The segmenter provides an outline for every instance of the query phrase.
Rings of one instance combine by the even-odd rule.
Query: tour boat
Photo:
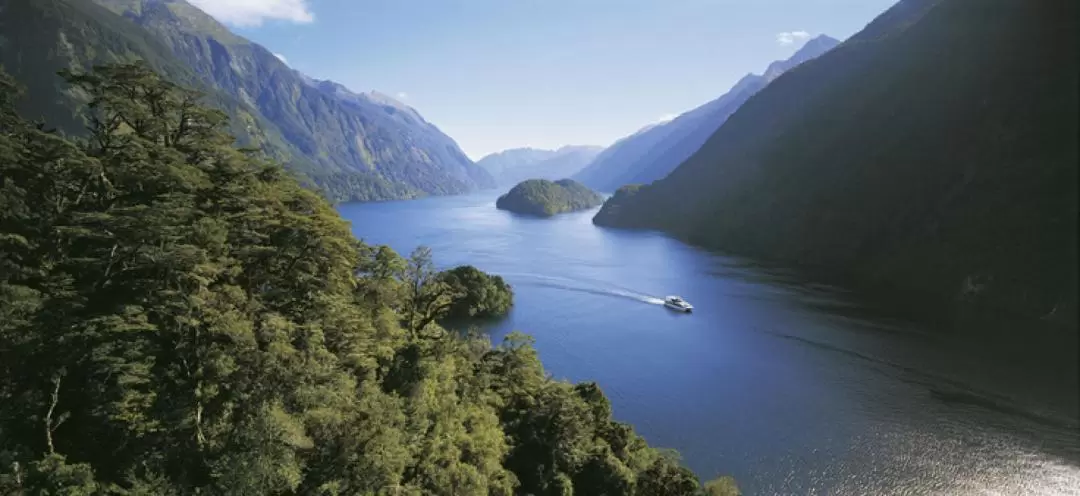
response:
[[[665,298],[664,305],[669,308],[680,311],[689,313],[693,311],[693,306],[678,296],[669,296]]]

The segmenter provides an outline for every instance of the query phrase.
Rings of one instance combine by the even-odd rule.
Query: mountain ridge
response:
[[[254,146],[285,165],[307,185],[321,190],[333,201],[401,199],[421,196],[462,193],[495,186],[488,172],[475,166],[453,141],[411,108],[377,94],[361,94],[353,100],[310,85],[313,80],[288,67],[268,50],[237,35],[191,4],[180,0],[9,0],[1,21],[11,41],[0,48],[0,56],[16,78],[29,88],[28,98],[20,102],[20,110],[29,116],[44,117],[63,131],[75,134],[83,132],[85,116],[74,109],[86,103],[63,85],[56,73],[60,69],[90,70],[94,64],[145,61],[174,82],[208,93],[208,100],[230,115],[234,133],[245,146]],[[16,25],[29,21],[35,28]]]
[[[554,150],[540,149],[528,147],[510,149],[490,154],[477,161],[477,165],[484,168],[496,178],[496,182],[501,186],[515,184],[527,179],[541,179],[554,180],[568,178],[586,166],[599,154],[603,151],[603,147],[588,145],[565,145]]]
[[[651,182],[667,175],[701,146],[741,104],[780,75],[828,51],[841,42],[826,35],[820,35],[809,40],[788,59],[772,62],[762,74],[746,74],[722,96],[681,114],[669,122],[652,124],[616,142],[587,167],[575,175],[575,179],[600,191],[613,191],[626,184]]]
[[[593,221],[602,226],[659,229],[700,245],[789,264],[822,269],[896,291],[898,304],[924,307],[946,319],[1007,314],[1026,321],[1053,319],[1075,326],[1076,316],[1077,83],[1075,5],[1069,3],[956,0],[903,0],[835,50],[784,74],[746,102],[697,152],[663,180],[614,196]]]

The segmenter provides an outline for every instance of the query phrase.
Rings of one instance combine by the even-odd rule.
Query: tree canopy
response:
[[[577,182],[569,179],[563,179],[554,182],[542,179],[528,179],[514,186],[508,193],[497,198],[496,208],[524,214],[543,216],[550,216],[560,213],[578,211],[600,206],[603,202],[603,197]]]
[[[459,295],[441,318],[458,320],[476,318],[487,318],[505,315],[510,309],[513,304],[513,290],[499,275],[489,275],[472,266],[464,265],[445,271],[442,275],[443,281],[456,291]]]
[[[545,373],[528,338],[516,332],[494,349],[483,335],[450,333],[438,325],[441,308],[477,315],[502,312],[510,305],[506,284],[469,266],[442,273],[433,269],[430,251],[421,248],[406,260],[385,246],[369,246],[353,238],[347,225],[321,197],[300,187],[280,166],[232,146],[224,113],[200,105],[200,95],[166,82],[141,64],[96,67],[93,72],[64,74],[72,86],[90,96],[93,116],[86,140],[68,140],[20,118],[12,109],[16,86],[0,75],[0,493],[67,495],[116,494],[509,495],[513,494],[704,495],[694,475],[644,442],[628,425],[612,420],[610,405],[597,385],[556,382]]]

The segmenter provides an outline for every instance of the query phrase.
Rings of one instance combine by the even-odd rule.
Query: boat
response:
[[[692,312],[693,306],[680,297],[678,296],[667,296],[664,301],[664,306],[665,306],[674,310],[680,311],[688,313]]]

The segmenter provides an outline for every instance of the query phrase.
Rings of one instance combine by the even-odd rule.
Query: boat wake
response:
[[[631,289],[600,281],[577,280],[569,278],[536,274],[522,274],[500,274],[513,280],[518,284],[523,284],[533,286],[544,287],[604,296],[624,298],[655,305],[664,305],[664,299],[642,293]]]

